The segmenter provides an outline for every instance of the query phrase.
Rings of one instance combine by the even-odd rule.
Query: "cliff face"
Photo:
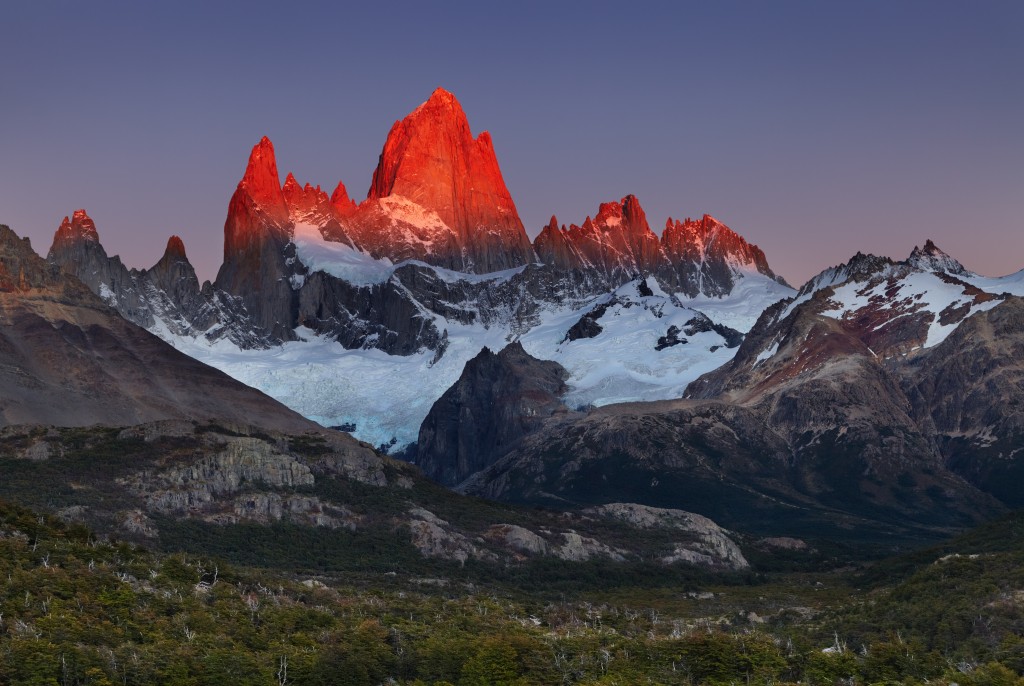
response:
[[[288,260],[288,248],[294,229],[279,178],[273,145],[265,136],[252,150],[245,173],[230,201],[224,229],[224,260],[214,283],[215,288],[239,299],[244,305],[253,323],[278,341],[293,340],[294,317],[296,296],[290,279],[295,272]]]
[[[933,431],[940,455],[953,470],[1013,508],[1024,507],[1024,456],[1019,449],[1024,443],[1024,298],[1011,297],[992,309],[970,317],[929,353],[913,360],[899,372],[901,384],[918,423]]]

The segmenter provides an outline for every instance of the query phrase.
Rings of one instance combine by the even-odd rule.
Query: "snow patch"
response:
[[[753,365],[756,366],[762,362],[771,358],[777,353],[779,346],[779,341],[776,340],[767,348],[758,354]]]
[[[379,204],[386,214],[394,221],[408,224],[429,232],[451,231],[450,227],[443,221],[437,213],[422,206],[409,199],[399,195],[391,195],[378,199]]]
[[[116,300],[116,296],[115,294],[106,283],[101,282],[99,286],[99,295],[102,300],[109,304],[113,304]]]
[[[369,285],[385,282],[391,275],[394,267],[388,259],[377,260],[367,253],[356,249],[346,243],[325,240],[316,224],[300,223],[296,224],[292,241],[299,259],[310,271],[321,271],[356,285]]]
[[[891,315],[879,327],[900,317],[923,313],[929,315],[931,319],[923,348],[927,349],[940,343],[952,333],[966,317],[996,307],[1002,300],[994,299],[977,303],[974,296],[966,293],[964,286],[958,283],[949,283],[934,272],[915,271],[894,282],[888,279],[880,279],[869,289],[865,283],[849,282],[835,288],[831,300],[836,303],[835,307],[821,313],[826,316],[837,319],[843,319],[878,302],[883,302]],[[943,325],[939,321],[941,313],[948,308],[954,309],[968,307],[966,316],[952,323]]]

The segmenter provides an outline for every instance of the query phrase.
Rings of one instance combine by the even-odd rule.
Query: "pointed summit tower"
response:
[[[499,168],[490,135],[486,131],[473,138],[465,112],[453,94],[438,87],[427,101],[393,126],[386,140],[368,195],[368,200],[404,199],[423,211],[434,215],[454,233],[455,248],[461,251],[465,269],[479,273],[495,271],[524,264],[532,260],[533,251]],[[425,257],[430,261],[445,263],[455,256],[438,255]]]
[[[85,209],[79,209],[74,211],[72,218],[65,216],[55,233],[51,250],[67,250],[84,241],[99,244],[99,238],[95,223],[88,215]]]
[[[906,262],[912,266],[927,271],[942,272],[959,276],[967,276],[971,274],[960,262],[939,248],[932,240],[928,239],[922,248],[915,246]]]
[[[290,231],[288,210],[280,182],[272,143],[265,135],[252,149],[245,172],[230,201],[225,228],[224,256],[226,262],[259,246],[269,236],[287,241]]]
[[[294,339],[293,324],[295,295],[289,281],[291,273],[285,252],[294,230],[278,172],[273,145],[265,135],[252,149],[245,172],[230,201],[224,229],[224,259],[215,282],[217,288],[240,298],[254,322],[280,340]]]
[[[198,298],[200,290],[199,282],[194,269],[187,257],[184,244],[181,238],[173,234],[168,240],[164,253],[160,260],[146,272],[146,276],[161,290],[169,295],[175,304],[186,309]]]
[[[80,279],[91,287],[98,290],[101,284],[110,292],[124,284],[127,279],[127,270],[121,265],[119,260],[115,263],[110,259],[101,243],[95,222],[87,213],[85,209],[77,209],[69,219],[66,215],[54,235],[53,241],[47,255],[47,260],[60,266],[63,271]]]

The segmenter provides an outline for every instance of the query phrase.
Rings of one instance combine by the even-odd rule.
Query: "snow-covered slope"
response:
[[[1002,277],[986,277],[971,273],[928,240],[924,249],[916,248],[907,260],[897,262],[888,258],[857,253],[848,263],[827,269],[807,282],[793,300],[762,325],[766,329],[786,320],[805,304],[820,315],[838,321],[845,332],[854,335],[879,359],[912,356],[939,345],[965,321],[973,315],[993,309],[1009,295],[1024,296],[1024,271]],[[762,348],[755,361],[761,362],[771,357],[779,341],[756,336]]]
[[[692,322],[706,318],[722,329],[748,330],[765,306],[792,294],[792,290],[756,273],[743,279],[730,297],[682,301],[662,291],[653,278],[628,283],[614,292],[580,302],[570,298],[542,303],[527,325],[507,314],[468,324],[430,312],[438,329],[447,332],[447,345],[439,359],[435,350],[424,349],[409,356],[390,355],[376,349],[346,349],[340,343],[302,327],[295,330],[299,340],[263,350],[244,350],[226,340],[211,342],[205,337],[176,336],[160,326],[152,330],[186,353],[266,393],[309,418],[330,426],[345,426],[356,437],[371,443],[402,446],[415,441],[419,427],[434,401],[457,380],[467,362],[485,346],[497,351],[516,338],[531,355],[560,362],[571,373],[567,403],[578,406],[678,397],[689,381],[729,360],[734,352],[722,334]],[[340,244],[323,241],[310,230],[296,231],[297,256],[310,268],[362,283],[377,283],[390,277],[395,267]],[[466,275],[430,266],[438,278],[448,282],[505,282],[522,274],[522,268],[485,275]],[[601,332],[593,337],[567,341],[567,332],[585,314],[597,306],[605,306],[599,321]],[[675,344],[655,349],[673,326],[679,331]]]
[[[980,289],[993,293],[1007,293],[1018,296],[1024,296],[1024,269],[1015,273],[1001,277],[988,277],[972,274],[964,278],[964,280]]]
[[[942,272],[914,271],[902,275],[894,274],[889,278],[878,278],[868,284],[849,282],[835,288],[832,299],[834,306],[821,313],[834,318],[850,320],[874,314],[878,321],[874,325],[875,330],[890,325],[900,317],[927,316],[927,331],[922,347],[928,348],[942,342],[967,316],[990,309],[1001,302],[989,293],[969,286],[962,281],[948,277]]]
[[[385,282],[389,278],[393,270],[391,261],[387,258],[375,259],[367,253],[347,243],[324,239],[319,226],[311,223],[296,223],[292,241],[295,246],[298,259],[311,271],[321,271],[356,285],[365,285]]]

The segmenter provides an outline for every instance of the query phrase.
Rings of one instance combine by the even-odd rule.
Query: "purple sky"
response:
[[[903,257],[928,238],[982,274],[1005,274],[1024,267],[1024,2],[814,2],[596,3],[367,3],[339,10],[340,3],[31,2],[5,7],[0,52],[0,223],[8,224],[44,254],[62,217],[80,206],[90,211],[109,254],[120,254],[129,266],[148,267],[158,259],[171,232],[181,235],[201,278],[212,278],[219,266],[226,207],[253,145],[265,134],[275,142],[280,171],[331,189],[340,178],[357,200],[363,198],[389,127],[441,85],[457,94],[475,132],[490,130],[505,179],[531,237],[554,215],[578,224],[602,202],[636,193],[659,234],[666,218],[712,214],[764,249],[772,267],[795,284],[859,251]]]

